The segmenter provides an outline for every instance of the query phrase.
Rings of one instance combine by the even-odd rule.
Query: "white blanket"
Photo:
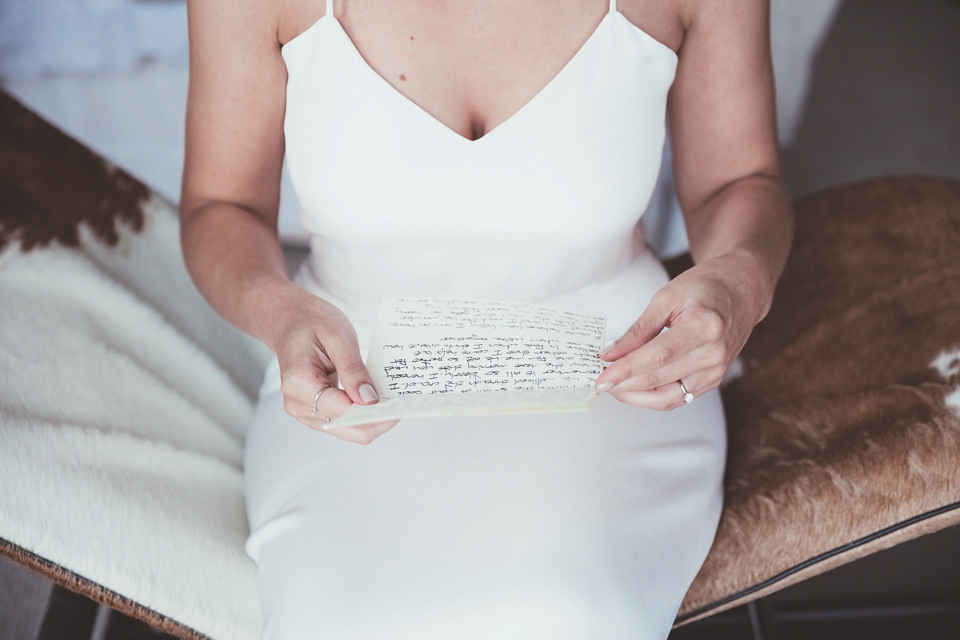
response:
[[[122,227],[120,244],[111,248],[84,232],[80,250],[53,245],[23,254],[15,242],[0,252],[0,537],[216,639],[253,640],[259,637],[260,617],[255,593],[254,566],[242,550],[247,531],[242,491],[242,453],[245,430],[268,354],[263,346],[230,327],[207,306],[188,278],[179,250],[176,214],[171,206],[155,197],[145,207],[145,227],[139,234]]]

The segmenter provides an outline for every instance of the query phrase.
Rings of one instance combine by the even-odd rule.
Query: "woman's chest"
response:
[[[342,29],[366,64],[393,88],[452,131],[469,140],[479,139],[512,117],[547,86],[592,38],[611,8],[606,0],[552,0],[455,2],[431,0],[386,3],[375,0],[335,0],[333,12]],[[631,20],[641,20],[640,30],[672,37],[670,11],[665,11],[660,0],[622,0],[617,9]],[[323,2],[297,2],[284,16],[278,32],[282,39],[290,40],[308,29],[322,16]]]

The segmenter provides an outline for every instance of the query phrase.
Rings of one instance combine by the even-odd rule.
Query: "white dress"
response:
[[[632,407],[604,393],[587,413],[406,420],[365,448],[309,429],[284,413],[276,364],[268,369],[247,440],[245,462],[250,556],[256,561],[265,639],[410,640],[605,640],[666,638],[679,603],[710,547],[720,514],[726,441],[721,402],[715,390],[668,414]],[[673,51],[630,23],[613,5],[588,40],[553,80],[509,120],[473,142],[453,132],[393,88],[367,65],[337,20],[328,1],[325,16],[281,49],[288,71],[285,135],[291,175],[303,208],[300,221],[311,234],[311,256],[295,280],[336,305],[355,323],[364,355],[376,309],[383,296],[458,296],[539,302],[607,316],[607,336],[619,337],[668,278],[646,247],[637,224],[655,185],[664,141],[666,97],[678,62]]]

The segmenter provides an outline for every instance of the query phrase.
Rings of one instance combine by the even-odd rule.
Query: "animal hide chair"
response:
[[[38,118],[7,95],[0,95],[0,553],[56,582],[183,639],[256,640],[260,630],[253,565],[243,552],[246,531],[241,466],[244,431],[268,352],[220,320],[193,288],[179,254],[176,210],[131,177]],[[883,179],[828,191],[798,204],[796,242],[768,318],[757,327],[723,391],[730,424],[726,503],[714,546],[682,605],[677,621],[680,625],[759,597],[854,559],[960,521],[960,212],[960,184],[929,178]]]

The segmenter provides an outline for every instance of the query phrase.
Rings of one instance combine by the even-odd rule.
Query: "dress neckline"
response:
[[[322,24],[333,23],[340,36],[347,42],[347,47],[359,61],[361,67],[371,74],[375,80],[385,86],[390,94],[400,98],[428,120],[465,144],[477,145],[491,137],[505,126],[520,118],[541,100],[541,96],[547,93],[567,75],[568,71],[597,38],[599,33],[615,20],[622,20],[638,35],[669,55],[675,64],[678,57],[675,51],[632,23],[620,11],[612,10],[607,12],[588,37],[555,75],[530,98],[508,117],[479,137],[474,139],[463,135],[442,121],[425,108],[404,94],[390,83],[371,66],[363,56],[338,19],[332,12],[326,13],[302,32],[281,46],[281,55],[289,47],[320,28]]]

